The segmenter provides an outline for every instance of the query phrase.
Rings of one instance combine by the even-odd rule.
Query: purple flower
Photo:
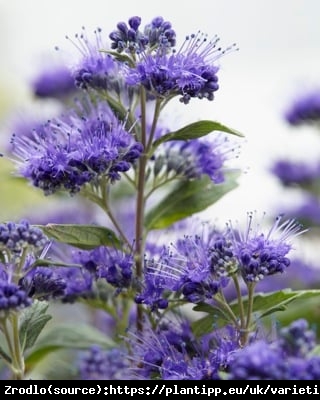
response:
[[[66,283],[64,294],[61,300],[65,303],[72,303],[78,298],[82,297],[84,298],[91,297],[93,293],[93,283],[94,281],[92,275],[87,271],[82,268],[76,267],[72,267],[68,268],[60,268],[59,271],[60,278]]]
[[[138,30],[141,24],[141,18],[137,16],[129,18],[128,25],[124,22],[119,22],[117,25],[117,30],[112,31],[109,36],[111,40],[111,48],[118,51],[120,53],[125,52],[131,54],[139,53],[143,51],[148,51],[156,49],[160,46],[162,50],[169,49],[175,46],[176,42],[176,34],[170,22],[163,19],[163,17],[155,17],[151,22],[144,27],[143,31]]]
[[[207,41],[207,37],[200,33],[196,33],[187,37],[183,45],[178,49],[169,47],[171,54],[166,46],[165,51],[162,46],[155,47],[155,53],[146,51],[141,53],[138,61],[134,67],[128,69],[127,74],[127,83],[134,86],[142,84],[147,90],[157,97],[171,98],[178,95],[180,96],[180,101],[186,104],[193,98],[213,100],[215,91],[219,89],[217,72],[219,68],[215,63],[221,56],[235,46],[223,50],[218,46],[219,38],[214,37],[212,41]]]
[[[30,225],[27,220],[22,220],[17,223],[13,222],[9,222],[0,224],[0,253],[10,254],[15,257],[20,257],[24,249],[28,248],[30,252],[34,251],[36,252],[43,249],[48,242],[48,239],[39,228]]]
[[[241,349],[236,353],[230,366],[230,373],[228,379],[231,380],[275,380],[280,379],[283,375],[282,368],[284,363],[282,354],[276,348],[272,348],[267,342],[260,340]]]
[[[170,22],[166,21],[160,16],[153,19],[150,24],[145,25],[143,32],[139,30],[141,23],[141,18],[137,16],[133,16],[128,21],[128,25],[124,22],[119,22],[117,25],[117,30],[112,31],[109,36],[112,42],[110,47],[120,53],[125,52],[131,54],[139,53],[142,51],[147,51],[147,46],[149,51],[160,47],[163,49],[173,47],[175,46],[175,39],[176,35]]]
[[[76,90],[75,83],[70,70],[64,66],[59,66],[57,67],[48,68],[44,70],[33,80],[32,85],[34,95],[40,98],[53,98],[62,99],[66,97],[72,93]]]
[[[67,286],[67,282],[63,278],[60,273],[60,268],[36,267],[29,272],[24,276],[20,282],[21,287],[23,287],[29,295],[30,297],[35,298],[42,300],[48,300],[52,298],[56,298],[63,297],[65,293]]]
[[[304,124],[309,124],[318,122],[320,118],[320,90],[316,89],[302,95],[293,101],[291,105],[288,108],[285,113],[285,118],[290,125],[297,126]]]
[[[176,34],[172,27],[171,22],[164,20],[163,16],[160,16],[153,18],[150,24],[147,24],[144,29],[144,34],[148,39],[148,45],[151,50],[158,46],[164,48],[170,48],[176,46]]]
[[[126,51],[130,53],[134,53],[144,47],[148,42],[147,38],[139,31],[139,27],[141,23],[141,18],[137,16],[133,16],[128,20],[128,25],[124,22],[119,22],[117,25],[117,30],[112,31],[109,35],[109,37],[112,41],[111,46],[112,49],[117,50],[120,54],[122,51]]]
[[[18,170],[21,175],[31,181],[33,185],[42,189],[47,196],[60,190],[64,190],[73,194],[77,192],[88,182],[97,182],[104,175],[111,183],[121,178],[121,173],[128,171],[139,157],[142,151],[142,145],[134,140],[124,127],[105,104],[98,104],[95,108],[91,103],[89,113],[84,112],[86,106],[78,104],[80,110],[73,111],[68,115],[48,122],[40,132],[35,132],[32,138],[16,138],[14,150],[14,154],[21,160]]]
[[[208,175],[211,180],[215,183],[220,183],[224,181],[224,162],[234,154],[232,144],[226,136],[220,135],[216,135],[213,140],[190,140],[186,142],[170,142],[166,154],[167,161],[166,165],[168,170],[173,170],[177,173],[190,179],[197,179],[204,175]]]
[[[172,322],[160,324],[153,330],[147,327],[143,331],[136,334],[129,332],[128,341],[133,351],[131,358],[136,367],[134,370],[138,377],[143,377],[147,379],[178,380],[215,380],[220,379],[218,373],[221,370],[225,370],[229,365],[232,353],[238,348],[238,342],[225,331],[217,331],[209,337],[202,337],[196,338],[193,334],[188,321]]]
[[[15,311],[19,310],[23,308],[28,307],[32,304],[32,299],[28,296],[27,292],[18,285],[14,283],[11,283],[6,280],[0,278],[0,314],[3,318],[4,312]]]
[[[293,216],[298,220],[308,226],[312,225],[316,226],[320,224],[320,201],[318,197],[309,194],[309,195],[304,196],[302,200],[293,206],[286,208],[286,215]]]
[[[103,278],[113,286],[119,289],[127,288],[131,285],[132,281],[134,262],[132,254],[127,254],[119,250],[102,246],[101,246],[91,251],[81,251],[74,253],[73,258],[76,262],[82,265],[84,269],[95,275],[96,279]]]
[[[292,356],[298,357],[302,357],[307,356],[310,352],[316,345],[316,335],[314,331],[309,329],[309,323],[304,319],[298,319],[293,322],[287,327],[282,328],[279,333],[279,343],[281,347],[286,354]]]
[[[106,350],[94,344],[86,353],[82,353],[79,360],[79,372],[81,380],[121,380],[130,379],[129,364],[127,351],[125,349],[115,348]]]
[[[297,258],[293,258],[290,262],[290,268],[286,269],[286,274],[269,276],[268,279],[265,279],[259,282],[256,289],[260,292],[270,292],[287,288],[291,288],[293,290],[299,290],[304,289],[317,288],[320,282],[319,268],[315,265],[308,263],[304,260]]]
[[[136,298],[136,302],[150,305],[152,309],[167,307],[168,303],[167,294],[174,292],[181,295],[185,300],[194,303],[198,303],[213,298],[220,288],[226,287],[229,281],[228,275],[230,266],[234,264],[232,251],[228,243],[221,238],[216,232],[212,232],[207,237],[193,236],[186,236],[178,241],[170,247],[163,247],[162,253],[158,257],[146,262],[146,266],[142,291]]]
[[[37,267],[30,270],[20,280],[19,285],[27,292],[30,297],[42,300],[58,299],[65,303],[73,303],[76,299],[81,298],[94,297],[94,279],[91,273],[79,266],[73,267],[52,267]]]
[[[93,89],[106,91],[113,94],[117,101],[121,98],[122,105],[126,108],[132,107],[132,101],[135,90],[129,87],[125,84],[124,77],[125,71],[127,67],[125,63],[120,62],[107,53],[108,45],[104,40],[101,27],[95,30],[93,38],[88,37],[84,26],[81,33],[75,35],[75,39],[68,38],[80,53],[80,59],[73,68],[72,75],[76,87],[85,90]]]
[[[290,264],[290,259],[286,256],[292,248],[289,239],[302,233],[300,225],[293,220],[288,220],[281,223],[281,216],[277,217],[273,225],[267,233],[262,232],[259,225],[253,226],[253,214],[249,212],[248,217],[247,226],[244,232],[235,232],[230,224],[230,233],[233,237],[234,245],[234,253],[239,263],[240,271],[245,282],[257,282],[261,280],[266,276],[272,275],[278,273],[282,273]]]
[[[280,160],[275,163],[271,169],[271,171],[281,182],[285,186],[292,186],[296,185],[309,186],[313,181],[318,179],[320,175],[320,163],[312,164],[304,162],[295,162],[284,160]]]
[[[143,282],[141,284],[141,288],[135,296],[135,302],[138,304],[144,304],[148,305],[151,309],[153,311],[160,309],[164,309],[168,307],[168,301],[166,297],[166,293],[172,286],[171,278],[170,274],[168,276],[160,270],[158,273],[158,263],[154,259],[149,261],[145,261],[145,266]]]
[[[320,356],[310,356],[310,351],[314,349],[316,344],[314,333],[309,330],[308,323],[304,320],[296,320],[288,327],[282,328],[279,333],[279,337],[272,342],[268,342],[265,340],[260,340],[248,345],[234,353],[232,362],[229,365],[229,373],[227,379],[232,380],[319,380],[320,374]]]

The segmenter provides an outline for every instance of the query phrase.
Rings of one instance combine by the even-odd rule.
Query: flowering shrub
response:
[[[56,196],[62,203],[71,197],[75,205],[62,216],[29,216],[30,221],[7,222],[0,224],[0,327],[3,338],[0,351],[5,368],[14,380],[37,377],[37,366],[61,350],[75,350],[69,356],[67,378],[72,379],[146,379],[215,380],[254,379],[320,379],[320,358],[317,351],[317,336],[305,319],[298,318],[277,329],[273,338],[269,335],[270,315],[283,310],[295,300],[319,296],[320,290],[295,290],[291,288],[266,290],[267,283],[290,270],[293,241],[306,230],[293,218],[286,219],[280,215],[271,223],[254,212],[248,212],[246,228],[230,220],[222,227],[195,217],[236,187],[240,171],[228,167],[228,161],[236,155],[243,134],[217,121],[202,120],[174,129],[165,123],[168,103],[178,99],[179,107],[191,107],[195,101],[214,101],[219,87],[219,59],[238,48],[234,44],[225,48],[220,47],[218,37],[209,38],[203,33],[190,34],[181,45],[172,24],[160,16],[143,26],[140,17],[135,16],[121,23],[107,36],[98,28],[91,39],[84,30],[76,36],[76,46],[81,50],[80,59],[71,69],[63,68],[45,72],[33,82],[34,94],[40,98],[53,97],[65,107],[60,115],[13,134],[8,155],[15,160],[17,174],[48,196]],[[50,325],[50,306],[62,310],[68,304],[93,318],[88,322],[86,317],[75,327],[66,323]],[[310,172],[299,169],[296,180],[307,179]],[[288,165],[282,174],[289,183],[293,173]],[[44,372],[44,379],[53,379],[55,375]]]

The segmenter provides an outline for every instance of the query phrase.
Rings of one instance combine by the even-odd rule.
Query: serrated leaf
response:
[[[48,307],[48,303],[43,301],[39,301],[35,300],[31,306],[23,310],[21,314],[20,321],[19,337],[22,348],[23,351],[33,346],[41,332],[47,323],[52,317],[46,314]]]
[[[102,245],[114,247],[120,247],[121,243],[113,231],[105,227],[93,225],[61,224],[48,224],[44,226],[37,225],[47,236],[59,242],[71,245],[72,246],[86,250],[90,250]]]
[[[214,131],[218,131],[232,134],[238,136],[243,137],[244,135],[234,129],[228,127],[218,122],[209,120],[202,120],[190,124],[178,130],[164,135],[153,143],[153,151],[162,143],[174,140],[187,140],[199,138],[204,136]]]
[[[26,359],[26,365],[31,366],[36,364],[51,352],[62,349],[86,349],[94,344],[99,345],[104,348],[109,348],[114,347],[115,343],[100,331],[86,324],[79,324],[62,324],[56,325],[44,335],[41,338],[34,347]]]
[[[207,175],[201,179],[190,181],[180,183],[174,187],[172,191],[153,208],[146,214],[145,223],[145,227],[149,230],[166,228],[175,222],[190,216],[205,209],[213,204],[230,191],[234,189],[238,186],[236,180],[239,175],[239,172],[226,174],[226,179],[224,183],[218,184],[213,183]]]

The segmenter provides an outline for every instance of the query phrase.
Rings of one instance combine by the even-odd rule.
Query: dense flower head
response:
[[[220,49],[216,49],[217,41],[207,43],[205,49],[201,48],[206,39],[201,39],[196,35],[192,35],[185,40],[191,43],[170,55],[164,54],[160,51],[155,55],[147,55],[132,68],[128,70],[126,82],[133,86],[142,84],[146,89],[158,97],[171,97],[179,95],[181,103],[188,104],[191,98],[195,98],[213,100],[215,91],[219,89],[217,73],[219,69],[218,65],[213,64],[220,56]],[[212,54],[217,50],[217,54],[214,58]]]
[[[154,311],[160,309],[166,309],[169,303],[166,297],[166,293],[172,286],[171,277],[161,272],[157,273],[158,267],[158,263],[154,259],[149,260],[145,260],[144,275],[143,281],[141,284],[141,288],[135,296],[135,302],[138,304],[144,304],[150,307],[151,310]]]
[[[229,242],[222,240],[221,235],[214,232],[207,236],[186,236],[182,239],[180,239],[170,246],[164,246],[161,253],[153,258],[146,261],[145,268],[143,287],[142,291],[136,297],[136,302],[147,304],[153,309],[167,307],[168,303],[167,294],[171,292],[181,295],[184,300],[194,303],[198,303],[213,298],[220,288],[226,287],[229,281],[229,274],[230,270],[234,265],[233,253]]]
[[[164,20],[163,16],[159,16],[152,19],[151,23],[147,24],[144,29],[144,34],[148,39],[148,45],[151,50],[158,46],[162,48],[170,48],[176,46],[176,31],[172,28],[172,24],[168,21]]]
[[[121,96],[125,93],[125,104],[130,107],[133,103],[132,98],[139,85],[143,85],[147,90],[147,98],[162,97],[169,98],[180,95],[180,101],[186,104],[193,98],[214,100],[214,93],[219,89],[217,72],[219,68],[216,62],[223,55],[233,49],[235,45],[222,49],[218,46],[219,38],[215,36],[212,40],[208,40],[206,35],[199,32],[186,37],[185,42],[180,48],[176,48],[176,34],[170,22],[160,16],[153,18],[151,22],[140,30],[141,18],[133,15],[127,22],[118,22],[117,29],[108,34],[111,41],[111,51],[104,39],[100,27],[95,32],[95,40],[88,39],[84,27],[81,33],[75,35],[75,40],[68,37],[81,53],[82,59],[73,70],[73,76],[77,87],[84,89],[93,88],[99,90],[107,90]],[[112,50],[127,54],[116,56]]]
[[[285,119],[290,125],[297,126],[305,124],[317,123],[320,118],[320,90],[316,89],[297,97],[288,108],[285,113]]]
[[[10,282],[6,279],[0,279],[0,316],[3,316],[5,312],[13,311],[17,311],[23,308],[30,306],[32,303],[32,301],[25,290],[18,285],[14,283]]]
[[[72,76],[76,87],[81,89],[88,90],[88,89],[103,90],[115,93],[118,97],[121,96],[122,103],[125,103],[127,108],[131,104],[130,99],[133,94],[133,89],[126,87],[123,76],[127,66],[114,58],[107,52],[108,45],[104,39],[102,29],[99,28],[94,31],[94,38],[89,37],[83,26],[81,34],[75,34],[75,39],[66,38],[70,40],[80,53],[80,60],[72,67]]]
[[[263,279],[264,277],[278,273],[282,273],[290,264],[290,260],[287,256],[292,248],[292,245],[289,240],[302,232],[301,227],[295,220],[287,220],[282,223],[282,216],[277,217],[274,223],[268,232],[263,232],[258,224],[254,227],[253,214],[249,212],[248,217],[247,226],[244,232],[236,232],[230,223],[231,236],[233,236],[234,246],[234,253],[238,259],[241,275],[246,282],[257,282]]]
[[[159,149],[159,154],[155,154],[154,165],[154,171],[155,175],[160,174],[164,168],[167,175],[172,174],[182,176],[188,179],[198,179],[207,174],[214,183],[221,183],[225,179],[224,175],[225,161],[230,158],[233,153],[234,148],[228,138],[222,135],[217,135],[211,140],[204,140],[170,141],[163,146],[164,150]]]
[[[79,360],[79,374],[81,380],[121,380],[130,379],[129,364],[127,357],[127,351],[124,349],[116,348],[108,349],[104,349],[97,345],[93,345],[86,353],[82,353]]]
[[[268,279],[264,279],[258,282],[257,287],[257,291],[266,293],[284,289],[289,288],[293,290],[301,290],[306,289],[317,288],[320,282],[319,267],[310,262],[301,258],[294,257],[290,261],[290,268],[287,269],[285,274],[280,275],[273,275],[268,277]]]
[[[63,99],[76,91],[75,83],[70,70],[68,67],[62,65],[50,68],[51,69],[47,68],[40,73],[37,77],[35,77],[32,83],[32,89],[35,96],[41,98],[52,98]]]
[[[145,35],[140,36],[136,34],[133,44],[130,48],[131,52],[139,49],[137,61],[134,66],[127,70],[126,83],[134,86],[142,84],[147,90],[157,97],[167,97],[180,96],[180,101],[186,104],[193,98],[213,100],[215,91],[219,89],[217,72],[219,68],[216,62],[221,56],[232,49],[234,45],[223,50],[218,46],[219,40],[218,36],[209,41],[206,35],[199,32],[186,37],[185,41],[179,49],[175,48],[176,42],[175,33],[172,29],[170,23],[164,21],[162,17],[157,17],[145,28]],[[111,34],[114,41],[112,45],[121,52],[126,45],[122,35],[126,36],[128,31],[122,22],[121,28],[123,32]],[[148,43],[151,47],[151,51],[147,48]]]
[[[17,223],[13,222],[9,222],[0,224],[0,252],[5,253],[6,255],[10,254],[15,257],[20,257],[24,249],[28,248],[30,252],[42,250],[48,242],[48,239],[43,233],[40,229],[34,226],[30,225],[29,221],[25,220],[21,220],[21,221]]]
[[[117,25],[117,29],[113,31],[108,35],[111,40],[111,49],[117,50],[120,53],[125,52],[131,54],[140,53],[142,50],[147,52],[160,47],[163,49],[173,47],[175,46],[175,41],[176,35],[170,22],[164,20],[161,16],[153,18],[151,22],[145,26],[143,30],[139,30],[142,21],[140,16],[134,16],[128,19],[128,24],[124,22],[119,22]]]
[[[192,332],[189,322],[183,320],[160,323],[155,330],[147,327],[141,332],[136,333],[130,332],[127,339],[133,352],[131,358],[133,362],[133,370],[138,377],[142,377],[147,379],[178,380],[215,380],[219,379],[218,371],[227,369],[233,353],[239,346],[234,336],[225,331],[216,331],[214,335],[203,336],[197,339]]]
[[[134,261],[132,254],[128,254],[114,248],[110,248],[105,246],[101,246],[90,251],[79,251],[74,253],[73,258],[76,262],[82,265],[84,269],[88,271],[94,275],[96,279],[103,278],[113,286],[120,289],[127,288],[131,285],[132,281]]]
[[[70,268],[65,268],[61,269],[60,273],[67,285],[66,286],[65,293],[63,299],[64,302],[74,302],[77,298],[84,297],[84,298],[89,297],[92,293],[94,280],[89,272],[77,267]]]
[[[314,163],[300,162],[285,160],[279,160],[271,167],[271,171],[281,182],[285,186],[304,185],[302,186],[310,185],[313,181],[318,179],[320,175],[320,163]]]
[[[42,189],[47,196],[63,189],[71,194],[77,193],[87,182],[97,182],[100,177],[104,176],[112,182],[120,179],[122,172],[128,171],[139,157],[142,151],[142,145],[134,140],[131,134],[125,130],[123,123],[119,121],[106,105],[101,103],[95,106],[88,104],[89,112],[85,112],[85,105],[79,104],[77,111],[72,111],[67,115],[48,121],[40,132],[34,132],[31,138],[17,137],[14,144],[14,154],[21,160],[18,170],[21,175],[31,181],[33,185]]]
[[[21,279],[20,284],[26,291],[30,297],[39,299],[40,300],[48,300],[52,298],[59,298],[64,296],[67,286],[67,282],[63,278],[60,273],[61,272],[59,268],[37,267],[30,271]]]
[[[314,332],[310,331],[306,321],[301,319],[293,322],[290,326],[281,329],[279,333],[279,338],[271,342],[264,340],[259,340],[250,344],[239,350],[234,354],[232,362],[229,366],[229,372],[228,379],[233,380],[319,380],[320,374],[320,356],[310,356],[310,351],[315,348]]]
[[[309,323],[304,319],[298,319],[291,323],[288,327],[284,327],[280,330],[279,335],[279,343],[281,347],[285,352],[287,354],[291,356],[299,356],[303,357],[307,355],[316,345],[316,334],[314,330],[309,329]]]

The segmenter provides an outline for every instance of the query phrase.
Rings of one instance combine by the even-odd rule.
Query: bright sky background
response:
[[[55,55],[53,49],[56,44],[70,52],[71,46],[65,39],[65,35],[73,36],[84,25],[89,32],[100,26],[107,35],[121,19],[125,21],[132,15],[141,15],[143,25],[156,16],[161,15],[172,23],[177,33],[178,42],[182,42],[186,34],[201,30],[210,36],[219,35],[223,47],[236,42],[240,50],[227,55],[220,60],[220,87],[214,102],[194,101],[189,106],[177,105],[177,111],[172,115],[172,119],[181,118],[181,123],[202,119],[216,120],[237,129],[245,134],[237,165],[247,171],[240,180],[240,187],[212,207],[212,214],[223,221],[232,218],[242,219],[249,210],[272,212],[279,200],[284,200],[285,193],[267,170],[273,160],[287,156],[309,159],[318,155],[319,139],[311,129],[294,130],[286,125],[282,117],[283,111],[292,98],[313,85],[320,85],[320,2],[316,0],[214,0],[180,1],[164,0],[160,1],[132,0],[111,1],[103,0],[57,0],[53,1],[35,0],[0,0],[0,85],[5,86],[8,92],[14,92],[16,107],[31,101],[25,96],[28,80],[44,60],[48,60],[48,55]]]

